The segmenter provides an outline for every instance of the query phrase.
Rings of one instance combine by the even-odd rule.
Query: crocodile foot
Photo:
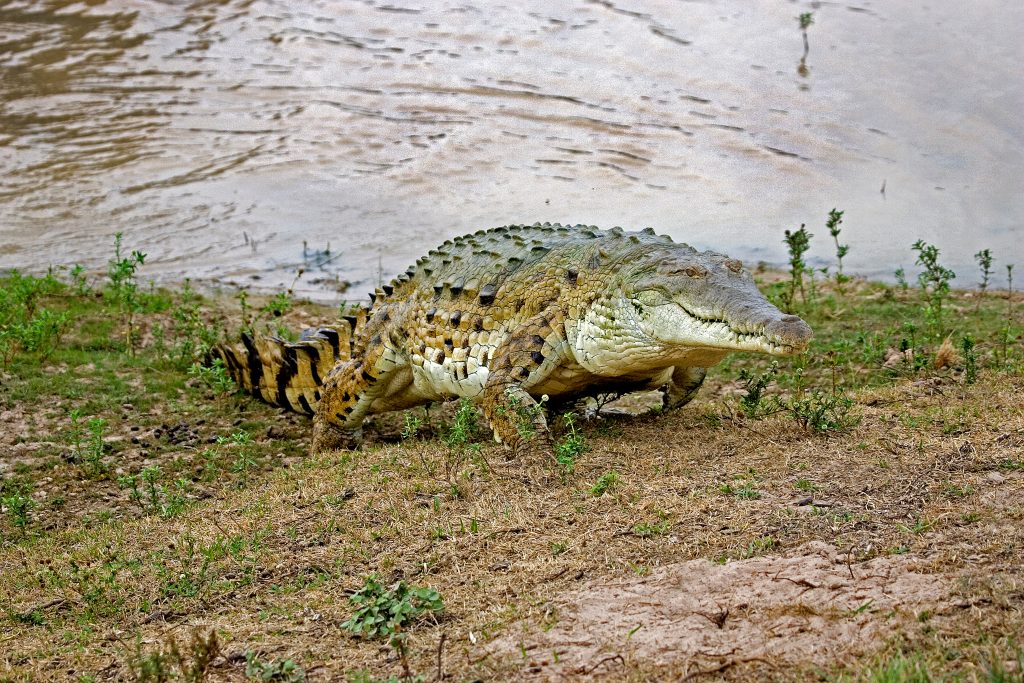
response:
[[[326,421],[316,420],[314,424],[311,451],[313,455],[333,450],[356,450],[360,447],[362,440],[362,429],[348,430],[342,429]]]

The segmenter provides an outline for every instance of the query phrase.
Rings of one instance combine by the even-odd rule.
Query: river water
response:
[[[842,239],[851,245],[846,270],[884,277],[901,265],[914,274],[912,244],[918,237],[937,245],[963,287],[979,281],[972,254],[991,247],[1000,273],[1007,262],[1024,263],[1024,2],[972,0],[809,2],[729,0],[515,0],[348,0],[89,0],[0,1],[0,268],[38,269],[71,262],[102,269],[119,230],[127,247],[149,253],[144,273],[161,280],[195,278],[270,287],[290,284],[303,266],[296,290],[330,299],[348,281],[353,299],[446,238],[479,228],[545,221],[656,229],[682,241],[750,260],[784,263],[783,230],[808,223],[817,264],[828,264],[835,247],[823,225],[829,208],[845,209]],[[797,16],[812,11],[806,61]]]

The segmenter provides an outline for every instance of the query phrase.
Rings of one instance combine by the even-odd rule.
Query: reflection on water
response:
[[[913,263],[909,245],[919,237],[936,244],[971,285],[971,253],[988,246],[1004,261],[1024,258],[1019,242],[1024,206],[1024,82],[1020,77],[1024,5],[1012,1],[936,2],[924,8],[856,0],[832,3],[612,0],[491,2],[218,0],[121,0],[0,2],[0,267],[42,268],[51,263],[104,264],[115,231],[124,231],[127,247],[148,251],[147,271],[173,279],[188,275],[272,286],[291,282],[300,265],[311,269],[299,283],[327,292],[341,279],[367,286],[402,269],[420,253],[455,234],[512,222],[556,221],[639,228],[649,225],[676,238],[750,259],[784,261],[783,230],[806,222],[818,236],[811,254],[830,257],[824,218],[833,206],[845,209],[849,269],[879,275]],[[798,17],[813,11],[807,56]]]

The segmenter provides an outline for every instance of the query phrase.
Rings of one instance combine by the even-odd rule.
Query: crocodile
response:
[[[805,351],[813,331],[800,317],[783,313],[764,297],[740,261],[712,251],[700,251],[647,228],[639,232],[545,223],[492,228],[446,241],[371,296],[371,306],[338,325],[306,331],[298,342],[247,334],[240,344],[219,346],[214,353],[245,388],[272,403],[313,415],[313,452],[356,445],[366,416],[456,397],[470,397],[482,410],[497,438],[512,449],[513,456],[530,457],[551,451],[551,443],[542,404],[546,398],[565,401],[599,393],[661,388],[665,408],[678,408],[693,399],[710,368],[734,351],[787,355]]]

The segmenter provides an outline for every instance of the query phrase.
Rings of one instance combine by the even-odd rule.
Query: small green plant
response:
[[[842,259],[849,253],[849,245],[840,244],[839,240],[839,236],[841,232],[840,224],[842,223],[844,212],[833,208],[829,213],[826,226],[834,240],[836,248],[837,264],[837,270],[835,276],[835,280],[840,293],[843,294],[843,285],[850,280],[843,272],[843,268]]]
[[[798,73],[802,76],[807,76],[809,72],[806,63],[809,52],[809,44],[807,30],[813,23],[813,13],[808,12],[799,14],[798,20],[799,26],[802,34],[804,50],[798,68]]]
[[[909,526],[901,523],[896,526],[905,533],[917,534],[921,534],[929,530],[933,527],[934,524],[920,517],[915,519],[914,524]]]
[[[39,306],[44,298],[63,292],[66,286],[49,273],[43,277],[25,276],[15,269],[0,278],[0,362],[5,370],[9,368],[15,358],[24,353],[37,353],[41,361],[47,359],[56,349],[71,320],[67,312],[56,312]]]
[[[665,515],[661,514],[657,520],[646,522],[642,522],[635,525],[632,529],[633,534],[640,537],[647,538],[664,535],[668,532],[670,525]]]
[[[404,421],[401,433],[401,438],[404,440],[412,439],[417,437],[422,427],[423,419],[408,412],[404,413]]]
[[[894,276],[897,283],[904,292],[908,290],[909,286],[906,276],[904,268],[900,267],[895,270]]]
[[[899,345],[899,350],[909,357],[910,365],[912,369],[916,371],[922,369],[928,365],[929,358],[927,354],[918,346],[916,337],[918,328],[912,321],[905,321],[902,326],[902,331],[904,335],[900,340]]]
[[[213,661],[220,656],[220,646],[215,633],[212,629],[206,637],[197,630],[193,632],[191,640],[183,651],[173,636],[154,651],[145,654],[140,640],[136,642],[134,652],[129,659],[129,666],[136,680],[140,683],[164,683],[168,681],[185,681],[185,683],[200,683],[205,680]]]
[[[193,364],[204,357],[220,339],[220,330],[205,323],[202,318],[199,297],[192,287],[189,279],[186,279],[178,301],[171,311],[175,341],[173,352],[174,359],[183,364]]]
[[[306,680],[305,671],[291,659],[265,661],[260,659],[257,654],[251,651],[245,651],[245,658],[246,662],[245,675],[250,680],[264,682],[295,683],[302,683]]]
[[[853,400],[842,393],[831,393],[815,390],[808,396],[792,400],[789,405],[789,410],[793,418],[806,430],[820,433],[848,431],[861,422],[858,416],[854,416],[851,412],[855,404]]]
[[[574,417],[572,413],[567,413],[562,416],[563,423],[567,429],[567,433],[562,440],[558,442],[555,448],[555,457],[564,474],[568,475],[573,473],[576,460],[587,448],[584,436],[577,431]]]
[[[607,492],[615,488],[620,481],[620,477],[616,472],[612,471],[600,475],[594,485],[590,490],[591,494],[597,497],[603,496]]]
[[[75,264],[71,269],[69,273],[71,279],[71,283],[74,288],[74,292],[77,296],[82,297],[88,296],[92,290],[83,266],[79,264]]]
[[[740,371],[739,378],[744,386],[744,394],[739,400],[741,408],[746,416],[753,419],[763,417],[779,410],[778,400],[763,401],[766,389],[778,371],[778,363],[774,360],[764,373],[756,373],[745,368]]]
[[[400,580],[389,587],[382,584],[377,575],[373,574],[366,578],[363,586],[348,599],[356,608],[355,613],[340,626],[357,635],[368,638],[394,636],[413,622],[436,617],[444,612],[443,599],[437,591],[426,587],[411,586]]]
[[[965,334],[961,339],[960,344],[960,348],[964,363],[964,379],[967,384],[974,384],[977,380],[977,375],[978,371],[977,364],[977,355],[975,351],[976,343],[970,334]]]
[[[237,389],[237,385],[231,377],[221,358],[214,358],[210,365],[206,366],[194,362],[189,368],[188,375],[197,378],[218,395],[229,395]]]
[[[155,465],[150,465],[143,468],[138,477],[144,482],[149,499],[149,507],[154,510],[158,509],[160,503],[161,493],[161,488],[158,482],[161,475],[161,470],[159,466]]]
[[[135,316],[142,308],[136,277],[138,268],[145,263],[146,254],[135,249],[126,257],[122,252],[123,233],[117,232],[115,236],[115,253],[108,265],[108,278],[109,282],[106,292],[107,297],[116,304],[120,312],[125,329],[125,341],[127,350],[134,356],[136,343]]]
[[[130,499],[140,507],[144,509],[142,494],[139,488],[139,483],[140,477],[135,475],[122,475],[117,478],[118,485],[123,489],[127,488],[130,489]]]
[[[83,433],[80,423],[80,412],[73,409],[70,413],[72,424],[71,433],[74,446],[72,456],[89,478],[99,479],[104,477],[108,469],[103,460],[106,445],[104,441],[104,434],[106,426],[106,420],[102,418],[91,418],[86,421],[85,426],[88,436],[83,440]]]
[[[1010,362],[1010,349],[1011,343],[1014,337],[1013,327],[1015,320],[1013,298],[1013,264],[1007,264],[1006,267],[1008,287],[1007,298],[1007,312],[1003,327],[1000,331],[1000,342],[1002,363],[1006,367]]]
[[[165,518],[171,518],[178,514],[185,508],[189,501],[188,494],[191,484],[187,479],[179,478],[173,483],[175,488],[171,489],[157,482],[161,479],[161,471],[159,466],[153,465],[144,468],[139,475],[125,475],[118,477],[118,483],[121,487],[130,489],[130,498],[145,511],[158,513]],[[145,486],[145,496],[138,486],[141,481]]]
[[[242,476],[242,483],[244,483],[247,473],[258,465],[254,451],[255,447],[251,435],[247,432],[241,430],[228,437],[218,436],[215,441],[218,446],[232,448],[236,454],[231,466],[231,471]]]
[[[911,248],[918,253],[916,263],[925,269],[918,275],[918,283],[921,289],[925,307],[925,316],[932,330],[935,339],[941,339],[945,337],[946,333],[943,321],[943,306],[950,293],[950,281],[956,277],[953,271],[939,264],[938,259],[940,253],[938,247],[926,243],[922,240],[917,240]]]
[[[978,263],[981,270],[982,279],[979,285],[981,297],[984,297],[989,284],[992,271],[993,258],[990,249],[983,249],[973,256]]]
[[[797,231],[785,230],[784,241],[789,251],[790,279],[788,290],[783,296],[787,312],[793,312],[795,305],[796,293],[799,289],[802,301],[806,302],[803,277],[807,270],[807,265],[802,257],[809,248],[810,239],[814,236],[806,230],[803,224]]]
[[[542,423],[544,407],[548,399],[548,395],[543,395],[539,401],[535,402],[524,400],[520,394],[510,389],[505,393],[509,408],[513,414],[516,429],[520,437],[527,442],[536,436],[539,424]],[[508,411],[504,406],[499,406],[497,412],[502,415],[507,415]]]
[[[470,399],[462,397],[459,401],[454,421],[451,426],[445,439],[448,446],[452,448],[464,447],[477,437],[479,429],[479,417],[477,409]]]
[[[747,547],[741,555],[741,559],[747,559],[770,551],[777,548],[777,543],[773,537],[769,536],[764,536],[753,540]]]
[[[755,489],[753,481],[746,481],[740,486],[733,486],[732,484],[726,483],[719,486],[719,491],[726,495],[732,495],[742,499],[753,500],[761,499],[761,493]]]
[[[279,292],[270,299],[261,309],[261,313],[267,316],[280,317],[287,312],[293,307],[294,303],[290,292]]]
[[[8,494],[0,497],[0,506],[10,519],[12,524],[23,532],[29,521],[29,512],[35,505],[33,499],[25,494],[21,491],[15,490]]]
[[[800,491],[805,492],[813,492],[819,489],[817,485],[816,485],[808,479],[802,478],[797,480],[795,484],[795,488]]]

